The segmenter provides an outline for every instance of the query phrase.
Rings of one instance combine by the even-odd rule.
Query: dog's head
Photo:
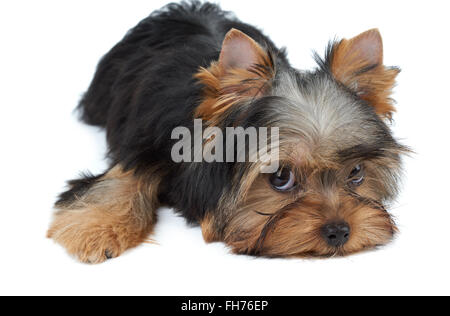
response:
[[[385,121],[391,118],[394,109],[390,95],[399,69],[384,66],[381,36],[377,30],[371,30],[352,39],[331,43],[324,59],[316,58],[320,66],[313,72],[295,70],[279,60],[277,55],[238,30],[231,30],[225,38],[219,60],[206,69],[202,69],[196,76],[203,85],[204,99],[196,110],[196,116],[205,120],[207,124],[224,130],[230,126],[279,128],[279,137],[276,148],[279,170],[270,174],[261,173],[262,161],[228,164],[226,168],[231,169],[231,184],[223,193],[218,202],[219,211],[207,213],[201,224],[206,241],[225,241],[237,253],[270,256],[318,256],[345,255],[384,244],[391,240],[397,229],[385,206],[396,196],[401,166],[401,155],[408,150],[396,141]],[[204,145],[215,142],[212,137]]]

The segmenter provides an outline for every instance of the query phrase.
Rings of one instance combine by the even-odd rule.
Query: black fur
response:
[[[56,207],[63,207],[64,205],[73,203],[77,197],[81,196],[87,192],[92,186],[94,184],[99,181],[104,174],[102,174],[95,176],[88,172],[81,174],[80,179],[72,180],[68,182],[69,190],[60,194],[56,203]]]
[[[171,140],[171,134],[174,128],[183,126],[193,130],[194,111],[201,102],[204,89],[194,77],[201,67],[209,67],[212,62],[218,60],[224,37],[233,28],[242,31],[268,50],[274,57],[276,76],[284,70],[294,76],[299,90],[306,95],[318,88],[323,81],[330,82],[358,106],[369,125],[373,127],[371,132],[374,145],[366,144],[339,152],[342,161],[359,157],[374,158],[389,154],[389,149],[402,149],[393,138],[388,127],[376,114],[372,106],[362,100],[348,88],[334,80],[329,68],[333,44],[330,44],[324,60],[316,57],[320,69],[313,72],[300,72],[291,68],[283,50],[278,49],[271,41],[257,29],[240,21],[214,4],[192,1],[179,4],[171,4],[149,16],[132,29],[100,62],[93,81],[80,103],[79,108],[83,122],[106,128],[111,166],[119,164],[127,170],[132,170],[140,174],[150,170],[162,177],[159,187],[159,202],[182,211],[184,217],[192,224],[201,221],[205,214],[216,209],[221,198],[225,196],[236,197],[239,186],[234,183],[247,175],[249,163],[174,163],[171,157],[171,150],[176,140]],[[232,107],[221,123],[221,127],[236,126],[277,126],[281,118],[277,116],[277,107],[283,104],[283,97],[271,95],[253,99],[246,107]],[[61,195],[58,204],[70,203],[101,177],[88,176],[83,179],[70,182],[71,189]],[[273,87],[277,87],[281,80],[275,76]],[[391,150],[394,160],[399,160],[399,156]]]
[[[79,107],[83,121],[89,124],[106,128],[110,156],[113,165],[119,163],[127,169],[132,169],[143,172],[150,167],[158,166],[164,175],[160,191],[160,201],[182,211],[189,222],[196,222],[202,218],[206,211],[214,209],[224,191],[231,190],[234,165],[219,163],[201,163],[201,168],[196,168],[196,172],[187,169],[187,164],[175,164],[171,158],[171,132],[175,127],[184,126],[193,129],[193,112],[202,98],[202,88],[193,77],[200,67],[207,67],[219,57],[221,46],[227,32],[233,28],[239,29],[276,55],[279,63],[288,65],[284,52],[275,47],[271,40],[254,27],[240,22],[233,16],[213,4],[192,1],[179,4],[171,4],[149,16],[132,29],[101,61],[91,85],[81,101]],[[62,199],[70,197],[72,190],[62,195]],[[89,179],[78,182],[89,184]]]

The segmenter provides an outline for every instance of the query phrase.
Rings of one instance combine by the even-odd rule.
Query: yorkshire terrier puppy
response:
[[[162,206],[174,208],[190,223],[200,225],[206,242],[225,242],[234,253],[270,257],[300,257],[346,255],[388,243],[398,229],[385,207],[397,196],[402,157],[408,150],[395,140],[387,123],[395,110],[390,96],[399,68],[384,66],[382,40],[378,30],[370,30],[350,39],[330,43],[323,59],[316,56],[318,67],[313,71],[300,71],[291,67],[284,51],[277,48],[271,40],[254,27],[243,23],[214,4],[193,1],[169,5],[140,22],[100,62],[94,78],[79,107],[83,122],[106,129],[109,150],[110,166],[105,173],[70,181],[68,191],[62,193],[56,204],[56,213],[47,235],[66,248],[68,252],[84,262],[97,263],[118,256],[128,249],[137,246],[149,237],[157,220],[157,209]],[[270,157],[279,167],[268,173],[263,172],[264,159],[242,160],[222,159],[226,157],[236,158],[236,144],[226,144],[223,151],[211,150],[216,160],[198,159],[198,153],[225,143],[218,133],[228,131],[229,127],[256,128],[265,127],[278,130],[276,146],[270,147]],[[178,150],[179,140],[173,132],[180,127],[194,135],[189,147]],[[174,151],[187,158],[180,161],[174,158]],[[200,119],[200,143],[196,129]]]

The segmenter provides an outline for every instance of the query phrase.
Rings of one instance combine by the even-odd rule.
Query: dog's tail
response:
[[[114,101],[114,90],[115,80],[119,76],[120,68],[117,63],[114,63],[115,51],[118,47],[115,47],[106,55],[102,59],[98,65],[93,79],[87,91],[83,96],[77,108],[81,120],[87,124],[102,127],[106,127],[107,123],[108,113]]]
[[[90,125],[106,127],[108,119],[109,113],[115,104],[126,105],[132,98],[132,89],[129,87],[133,85],[135,77],[126,71],[132,67],[145,61],[140,60],[136,61],[136,56],[142,41],[142,31],[145,28],[138,26],[131,31],[102,58],[98,65],[93,79],[87,91],[82,98],[77,109],[79,112],[81,120]]]

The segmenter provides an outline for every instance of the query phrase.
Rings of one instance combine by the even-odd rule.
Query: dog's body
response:
[[[106,128],[111,166],[104,174],[71,181],[69,190],[62,194],[56,205],[58,210],[48,235],[66,247],[71,254],[86,262],[99,262],[118,255],[145,240],[156,222],[156,209],[163,205],[175,208],[191,223],[201,224],[205,241],[225,241],[237,253],[272,256],[347,254],[388,242],[396,229],[383,205],[395,196],[401,154],[405,149],[395,141],[383,120],[391,115],[393,109],[389,95],[398,69],[382,66],[381,40],[377,31],[369,31],[352,40],[333,44],[316,72],[300,72],[291,67],[284,53],[258,30],[221,11],[216,5],[191,2],[166,7],[141,22],[101,60],[91,86],[80,103],[82,118],[86,123]],[[172,139],[172,131],[179,126],[186,127],[194,133],[194,118],[202,118],[208,126],[215,126],[223,130],[229,126],[267,126],[280,128],[280,162],[284,167],[269,179],[258,172],[259,163],[173,162],[171,151],[176,141]],[[296,179],[287,190],[281,185],[287,176]]]
[[[288,67],[287,60],[265,35],[253,27],[239,22],[213,4],[196,5],[174,5],[166,7],[164,11],[154,13],[135,28],[103,58],[98,68],[96,77],[80,104],[84,121],[89,124],[105,127],[113,165],[120,164],[126,169],[148,169],[156,165],[165,172],[163,185],[166,189],[160,191],[162,202],[181,211],[190,222],[197,223],[202,220],[207,209],[213,209],[222,194],[222,190],[231,183],[222,169],[209,171],[215,167],[208,164],[198,169],[199,175],[195,178],[191,176],[188,165],[172,162],[171,149],[176,140],[171,140],[172,130],[181,125],[193,130],[193,115],[203,96],[203,89],[194,76],[199,72],[200,67],[208,68],[212,62],[217,61],[225,35],[233,28],[239,29],[263,45],[267,45],[279,58],[284,67]],[[208,176],[209,172],[217,172],[214,177]]]

